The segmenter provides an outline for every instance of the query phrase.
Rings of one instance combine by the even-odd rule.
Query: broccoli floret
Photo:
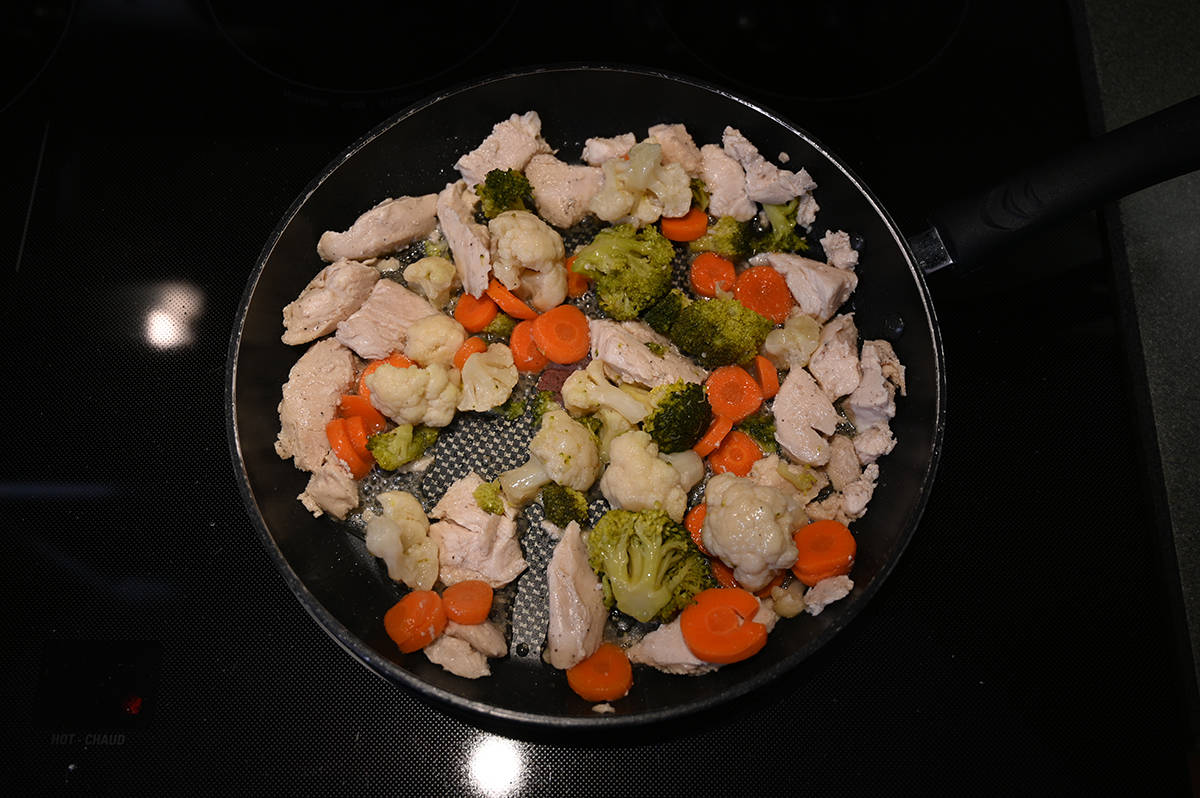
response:
[[[684,306],[692,301],[679,288],[673,288],[643,314],[642,320],[658,333],[666,335],[678,317],[680,312]]]
[[[707,211],[709,202],[709,194],[705,184],[701,178],[691,178],[690,183],[690,188],[692,195],[693,205],[703,211]]]
[[[749,309],[733,298],[717,298],[691,303],[683,308],[667,335],[681,351],[696,357],[701,366],[710,369],[725,365],[747,363],[758,353],[767,335],[775,327],[772,321]]]
[[[621,224],[600,231],[591,243],[578,252],[571,270],[594,280],[600,309],[615,320],[633,320],[669,291],[671,279],[671,263],[675,254],[673,245],[652,225],[638,229],[630,224]]]
[[[598,440],[603,426],[603,422],[600,418],[590,415],[574,419],[587,428]]]
[[[479,333],[487,343],[505,342],[510,338],[511,334],[517,323],[516,319],[504,313],[498,313],[494,319]]]
[[[451,252],[447,241],[438,229],[433,232],[424,242],[423,247],[425,257],[440,257],[448,259],[451,257]]]
[[[528,180],[519,170],[493,170],[487,173],[483,182],[475,186],[475,190],[481,201],[480,210],[489,219],[494,218],[504,211],[515,210],[528,210],[532,205],[532,189]]]
[[[712,412],[702,385],[681,380],[673,383],[656,387],[651,391],[650,400],[654,403],[653,408],[643,421],[642,428],[658,446],[660,453],[671,453],[683,451],[692,447],[701,437],[711,421]]]
[[[636,512],[617,509],[606,512],[588,536],[589,565],[601,578],[605,603],[642,622],[658,621],[667,622],[691,602],[696,593],[717,585],[708,560],[698,549],[683,526],[672,521],[666,513],[658,510]]]
[[[779,205],[763,204],[762,208],[767,221],[767,228],[754,237],[753,246],[754,252],[784,252],[807,251],[809,247],[808,242],[796,231],[796,217],[798,206],[798,199],[794,199],[785,204]]]
[[[529,403],[534,426],[540,426],[541,420],[545,413],[560,406],[556,400],[553,392],[546,390],[539,390],[531,399]]]
[[[437,441],[438,432],[435,428],[420,426],[415,429],[411,425],[402,424],[387,432],[379,433],[368,438],[367,447],[380,467],[389,470],[394,470],[407,463],[418,458]]]
[[[498,481],[480,483],[474,491],[473,495],[478,506],[486,512],[495,515],[504,515],[505,507],[500,485]]]
[[[524,395],[520,392],[514,391],[504,403],[493,408],[492,411],[502,418],[511,421],[521,417],[524,413],[527,404]]]
[[[756,251],[754,245],[755,229],[752,221],[740,222],[729,216],[721,216],[716,223],[712,224],[704,235],[688,244],[692,253],[713,252],[736,262],[747,259]]]
[[[778,445],[775,438],[776,426],[773,416],[766,412],[760,411],[747,417],[737,424],[736,428],[740,430],[752,438],[766,454],[774,454],[778,452]]]
[[[542,488],[541,496],[546,520],[559,527],[566,527],[572,520],[582,524],[586,522],[588,514],[588,503],[585,494],[577,490],[554,483],[550,483]]]

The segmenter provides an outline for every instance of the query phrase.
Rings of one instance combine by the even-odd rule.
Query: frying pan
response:
[[[909,242],[863,182],[811,136],[778,116],[717,87],[653,71],[573,66],[496,77],[434,97],[396,115],[352,145],[305,189],[271,235],[247,284],[231,341],[227,373],[227,422],[233,461],[248,513],[285,579],[307,611],[342,647],[375,672],[439,707],[483,725],[550,731],[612,730],[675,721],[719,708],[776,681],[823,645],[850,621],[879,589],[917,527],[934,479],[945,422],[946,381],[939,329],[922,272],[973,259],[1009,239],[1082,207],[1200,166],[1200,108],[1194,100],[970,200],[933,213],[931,227]],[[703,677],[682,677],[639,668],[631,695],[615,703],[616,713],[600,715],[568,689],[564,675],[540,661],[540,641],[545,629],[545,584],[541,574],[552,544],[531,527],[522,540],[530,566],[509,605],[513,649],[507,658],[491,661],[493,675],[479,680],[458,679],[419,654],[401,655],[383,631],[382,616],[398,597],[398,590],[352,530],[328,518],[314,519],[296,499],[308,477],[274,453],[281,385],[302,350],[281,344],[281,311],[321,267],[314,248],[321,231],[346,228],[363,211],[386,197],[434,192],[458,177],[451,164],[485,137],[495,122],[528,110],[540,112],[544,136],[565,160],[577,160],[585,138],[633,131],[641,137],[652,124],[683,122],[698,143],[719,142],[725,125],[735,126],[768,157],[786,151],[791,168],[805,167],[814,177],[821,209],[815,230],[845,229],[865,241],[858,272],[861,282],[852,300],[862,337],[890,339],[907,371],[907,396],[898,399],[895,449],[880,461],[881,476],[869,513],[855,525],[859,547],[852,594],[819,614],[780,621],[761,654]],[[474,469],[486,479],[523,461],[528,434],[488,417],[445,432],[422,499],[428,508],[452,480]]]

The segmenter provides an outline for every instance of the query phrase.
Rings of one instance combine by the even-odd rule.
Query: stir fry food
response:
[[[565,684],[602,712],[637,686],[636,666],[695,676],[755,656],[779,620],[819,612],[851,593],[856,541],[851,525],[865,514],[880,477],[878,461],[896,445],[890,426],[905,371],[887,340],[861,340],[851,309],[859,255],[849,232],[817,228],[816,183],[806,171],[775,165],[735,128],[726,127],[720,142],[698,146],[682,123],[588,139],[575,161],[543,139],[539,115],[532,111],[500,121],[483,141],[453,164],[459,176],[437,193],[389,198],[366,210],[343,231],[324,232],[315,248],[324,265],[283,313],[283,342],[304,348],[282,389],[277,453],[311,475],[299,499],[314,515],[329,515],[358,530],[396,588],[398,601],[379,621],[404,655],[422,655],[464,679],[488,676],[490,659],[511,656],[514,607],[538,627],[533,654],[565,674]]]

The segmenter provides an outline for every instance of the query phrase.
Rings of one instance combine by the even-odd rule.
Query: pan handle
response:
[[[990,189],[940,208],[930,215],[931,227],[911,238],[909,242],[925,274],[956,264],[971,264],[1011,242],[1050,223],[1193,170],[1200,169],[1200,95],[1095,138],[1063,154],[1024,171]]]

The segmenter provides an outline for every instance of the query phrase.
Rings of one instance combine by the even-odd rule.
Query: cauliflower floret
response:
[[[403,275],[406,282],[420,293],[434,306],[439,309],[445,306],[448,301],[457,276],[456,266],[450,260],[439,256],[424,257],[405,267]]]
[[[433,427],[444,427],[453,419],[460,392],[456,371],[438,363],[433,363],[425,367],[416,366],[400,368],[384,363],[364,379],[370,392],[370,400],[379,411],[399,424],[423,425]]]
[[[640,423],[650,411],[647,405],[631,393],[621,389],[609,381],[605,373],[603,361],[593,359],[585,369],[576,370],[566,379],[560,390],[565,408],[576,415],[593,413],[605,408],[615,411],[632,424]]]
[[[473,354],[467,360],[462,369],[462,390],[457,409],[483,411],[495,407],[507,401],[519,378],[510,349],[506,345],[497,343],[489,345],[486,351]]]
[[[783,369],[799,368],[806,365],[819,344],[821,324],[815,319],[794,308],[781,328],[777,328],[768,333],[762,348],[762,354],[777,367]]]
[[[536,311],[545,312],[563,303],[567,295],[567,272],[565,264],[558,264],[540,272],[526,271],[521,275],[520,283],[515,292],[519,298],[525,299]]]
[[[389,577],[415,590],[430,590],[437,579],[439,565],[437,544],[428,536],[429,522],[420,503],[412,494],[402,491],[387,491],[377,496],[383,508],[382,514],[371,511],[365,512],[366,526],[365,540],[368,551],[386,562]]]
[[[589,430],[570,416],[565,410],[555,409],[544,414],[541,428],[531,441],[530,448],[531,455],[538,458],[553,481],[561,485],[581,491],[587,491],[599,475],[601,467],[599,452],[595,439]]]
[[[712,476],[705,488],[707,511],[702,530],[703,542],[708,551],[733,569],[735,579],[748,590],[755,591],[765,587],[779,571],[790,567],[795,561],[798,553],[791,535],[792,507],[780,491],[729,473]]]
[[[705,475],[705,464],[702,458],[692,449],[687,449],[676,453],[661,453],[657,455],[674,467],[679,474],[682,489],[686,492],[689,491],[703,480]]]
[[[634,511],[657,509],[664,511],[677,523],[681,523],[686,509],[687,495],[681,483],[681,474],[675,467],[658,456],[658,448],[647,433],[636,430],[622,434],[613,440],[610,446],[610,464],[600,480],[600,490],[613,508]]]
[[[511,290],[516,290],[520,284],[523,271],[541,272],[564,267],[565,250],[562,238],[554,229],[535,215],[527,211],[505,211],[489,222],[490,248],[493,273],[498,281]]]
[[[662,164],[662,146],[654,139],[647,139],[631,147],[627,159],[613,158],[602,165],[604,179],[599,191],[592,197],[589,207],[601,220],[612,222],[632,222],[640,226],[654,222],[661,216],[681,216],[688,211],[691,201],[690,178],[679,163]]]
[[[451,366],[456,352],[467,338],[467,330],[457,321],[444,313],[437,313],[419,320],[409,327],[406,341],[404,355],[422,366],[438,363],[444,366]]]

